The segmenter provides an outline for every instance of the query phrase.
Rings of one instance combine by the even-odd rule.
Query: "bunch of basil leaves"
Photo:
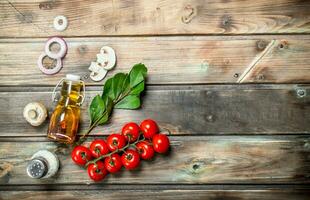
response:
[[[91,103],[89,107],[90,121],[90,126],[87,132],[80,138],[84,138],[88,134],[89,134],[94,127],[107,123],[112,112],[113,108],[120,109],[135,109],[139,108],[141,104],[140,97],[141,92],[143,92],[145,87],[145,81],[147,74],[147,69],[144,64],[140,63],[133,66],[129,73],[118,73],[116,74],[105,82],[102,93],[101,95],[97,95],[93,98]]]

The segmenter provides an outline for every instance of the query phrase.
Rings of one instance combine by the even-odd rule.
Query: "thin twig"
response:
[[[6,0],[9,5],[19,14],[24,18],[22,19],[26,21],[27,19],[27,17],[20,11],[15,7],[13,3],[12,3],[8,0]],[[41,31],[49,35],[51,35],[51,34],[47,32],[47,31],[31,21],[29,23],[37,28]]]

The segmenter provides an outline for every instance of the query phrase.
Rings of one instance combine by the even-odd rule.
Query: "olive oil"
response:
[[[62,143],[71,144],[75,141],[78,129],[80,118],[80,106],[84,98],[81,91],[85,90],[84,82],[80,81],[80,77],[73,75],[67,75],[63,81],[61,92],[61,96],[55,109],[50,119],[50,122],[48,130],[48,138]]]

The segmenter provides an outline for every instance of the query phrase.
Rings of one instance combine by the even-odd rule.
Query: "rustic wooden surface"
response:
[[[141,163],[140,167],[134,171],[121,170],[119,174],[110,175],[103,181],[96,184],[102,184],[104,190],[104,185],[109,184],[225,184],[249,184],[253,183],[257,184],[292,183],[310,183],[310,157],[308,156],[310,152],[310,138],[306,136],[244,136],[240,137],[236,136],[215,136],[193,137],[171,136],[171,151],[166,155],[158,155],[151,161]],[[91,184],[92,182],[84,169],[78,166],[74,165],[70,157],[70,148],[47,141],[40,138],[24,139],[17,139],[13,141],[8,139],[0,139],[0,163],[3,170],[0,184],[11,185],[64,184]],[[47,149],[57,154],[61,164],[61,170],[58,176],[52,179],[41,180],[33,179],[29,179],[25,171],[27,162],[38,149]]]
[[[275,190],[261,190],[257,191],[249,190],[240,191],[226,190],[220,190],[216,191],[212,190],[170,190],[164,189],[162,190],[138,190],[133,193],[128,191],[116,190],[108,190],[102,191],[103,190],[98,190],[64,191],[10,191],[3,194],[3,199],[12,198],[16,199],[33,200],[41,200],[43,196],[48,197],[49,200],[54,200],[63,199],[70,200],[81,199],[92,200],[99,197],[108,200],[118,199],[121,200],[134,199],[141,200],[148,199],[152,200],[157,199],[172,199],[189,200],[187,199],[196,200],[220,200],[224,199],[237,200],[247,200],[245,199],[258,200],[265,199],[272,200],[295,199],[304,200],[308,200],[310,193],[308,189],[296,191],[289,189],[285,191],[279,189]]]
[[[66,73],[75,73],[84,77],[89,74],[88,68],[91,61],[95,61],[96,55],[104,44],[114,48],[117,53],[117,65],[115,70],[111,71],[110,76],[120,71],[128,71],[135,62],[144,62],[149,68],[148,84],[191,84],[214,83],[248,83],[252,82],[265,83],[309,83],[310,77],[310,39],[306,36],[248,36],[220,37],[190,36],[188,37],[133,37],[83,38],[67,38],[69,50],[64,62],[64,68],[56,76],[48,76],[39,71],[36,65],[38,57],[43,50],[46,39],[0,39],[0,51],[3,59],[0,59],[0,85],[34,85],[38,86],[47,85],[54,86]],[[102,82],[97,83],[85,78],[88,85],[102,85]]]
[[[67,14],[70,24],[70,28],[61,35],[68,36],[86,36],[117,35],[136,35],[185,34],[235,34],[264,33],[310,33],[309,14],[310,5],[308,0],[280,0],[274,1],[264,0],[256,1],[248,0],[242,1],[196,0],[182,0],[178,1],[170,0],[155,0],[151,1],[145,0],[141,1],[139,0],[125,1],[121,0],[105,1],[91,0],[87,1],[79,0],[49,0],[45,1],[29,0],[9,0],[14,5],[15,9],[8,4],[6,0],[2,0],[0,5],[3,11],[0,15],[0,20],[3,21],[0,26],[0,36],[9,37],[35,37],[42,36],[46,37],[60,34],[53,29],[52,24],[53,18],[58,14]],[[20,14],[16,14],[15,8],[19,10]]]
[[[241,86],[221,85],[207,86],[148,86],[146,94],[143,97],[143,104],[141,109],[137,110],[114,110],[113,116],[109,124],[95,129],[91,134],[94,135],[107,135],[121,130],[122,125],[129,121],[139,122],[146,118],[150,117],[155,119],[160,123],[162,127],[170,130],[173,135],[230,134],[298,134],[303,133],[308,134],[310,131],[310,107],[308,106],[310,101],[310,96],[299,97],[297,93],[300,89],[310,94],[310,87],[307,85],[247,85]],[[46,136],[47,122],[39,127],[33,127],[26,122],[21,114],[25,105],[31,101],[37,101],[47,105],[48,112],[52,114],[55,104],[51,104],[51,94],[52,88],[47,88],[35,89],[38,91],[28,91],[32,88],[15,88],[8,92],[2,92],[0,89],[0,136]],[[88,107],[91,100],[96,94],[100,93],[99,87],[93,87],[94,91],[89,91],[85,102],[82,108],[81,133],[85,132],[89,124]],[[170,109],[174,110],[174,112],[166,112]],[[15,119],[15,123],[10,123]]]
[[[235,200],[258,199],[279,200],[285,199],[308,200],[310,195],[310,13],[310,0],[260,0],[256,1],[208,0],[153,0],[114,0],[108,1],[88,0],[0,0],[0,200],[19,199],[156,199]],[[143,163],[140,168],[132,172],[123,170],[99,183],[91,182],[82,168],[72,164],[70,157],[71,148],[46,140],[47,122],[36,128],[26,123],[22,116],[23,106],[32,101],[44,102],[51,115],[54,105],[51,101],[51,91],[58,80],[68,73],[80,74],[87,85],[87,99],[83,106],[80,133],[88,126],[87,107],[92,97],[100,91],[104,82],[94,83],[87,77],[89,65],[104,44],[114,48],[117,54],[117,67],[109,73],[108,78],[118,72],[127,72],[136,62],[143,62],[148,66],[149,76],[141,110],[115,110],[109,123],[93,131],[89,140],[119,131],[124,123],[131,121],[138,122],[146,118],[155,118],[162,127],[171,130],[172,147],[168,155],[158,155],[151,161]],[[52,35],[64,36],[69,48],[62,70],[56,75],[48,76],[41,73],[36,66],[37,59],[43,50],[45,41]],[[61,167],[56,177],[45,180],[35,180],[27,177],[25,167],[32,154],[40,149],[48,149],[59,155]],[[56,15],[65,15],[69,21],[68,29],[63,32],[56,32],[51,25]]]

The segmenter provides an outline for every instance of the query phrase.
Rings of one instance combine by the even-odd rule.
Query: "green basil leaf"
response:
[[[107,80],[104,86],[102,97],[103,98],[104,96],[108,96],[113,100],[118,98],[123,92],[124,84],[126,85],[129,83],[125,84],[126,83],[126,79],[128,75],[123,73],[119,73],[115,75]]]
[[[90,105],[89,109],[91,121],[91,125],[95,123],[98,125],[105,124],[109,119],[111,113],[114,106],[119,109],[135,109],[140,107],[140,94],[145,88],[145,80],[147,69],[144,64],[140,64],[133,65],[133,67],[129,74],[122,73],[118,73],[112,77],[108,79],[105,83],[101,97],[99,95],[95,96]],[[114,105],[117,101],[118,103]]]
[[[114,95],[112,85],[113,87],[112,83],[113,81],[113,77],[111,78],[110,78],[105,82],[102,95],[102,99],[104,96],[108,96],[112,99],[114,99]]]
[[[96,121],[101,117],[103,112],[105,111],[106,107],[106,105],[102,98],[101,99],[100,95],[96,95],[93,99],[89,107],[89,111],[91,120],[91,124],[92,124]]]
[[[110,97],[106,96],[101,100],[105,103],[105,108],[106,108],[104,113],[102,113],[101,118],[98,123],[98,125],[101,125],[106,123],[109,119],[109,117],[112,111],[113,107],[113,102]]]
[[[139,64],[134,65],[132,69],[129,74],[130,78],[130,87],[133,88],[144,80],[147,74],[147,69],[144,64],[141,63]]]
[[[107,123],[112,113],[113,107],[120,109],[135,109],[139,108],[141,104],[140,99],[140,93],[144,91],[145,87],[145,80],[147,73],[147,69],[144,64],[139,63],[133,66],[129,74],[119,73],[108,79],[105,83],[103,87],[102,95],[96,95],[93,99],[89,107],[89,112],[91,120],[90,128],[82,137],[84,141],[86,137],[94,127]]]
[[[141,82],[133,88],[132,88],[130,93],[128,94],[133,95],[140,95],[140,93],[144,90],[145,86],[145,82],[143,81]]]
[[[122,88],[122,90],[125,94],[128,90],[129,92],[131,88],[130,87],[130,77],[127,73],[126,75],[126,78],[125,78]]]
[[[131,95],[124,97],[122,100],[115,105],[115,108],[120,109],[136,109],[140,107],[140,100],[139,96],[134,95]]]
[[[128,75],[123,73],[120,73],[116,74],[113,78],[113,82],[112,80],[113,86],[113,88],[114,98],[111,99],[115,99],[119,98],[120,95],[123,91],[123,87],[127,76]]]

